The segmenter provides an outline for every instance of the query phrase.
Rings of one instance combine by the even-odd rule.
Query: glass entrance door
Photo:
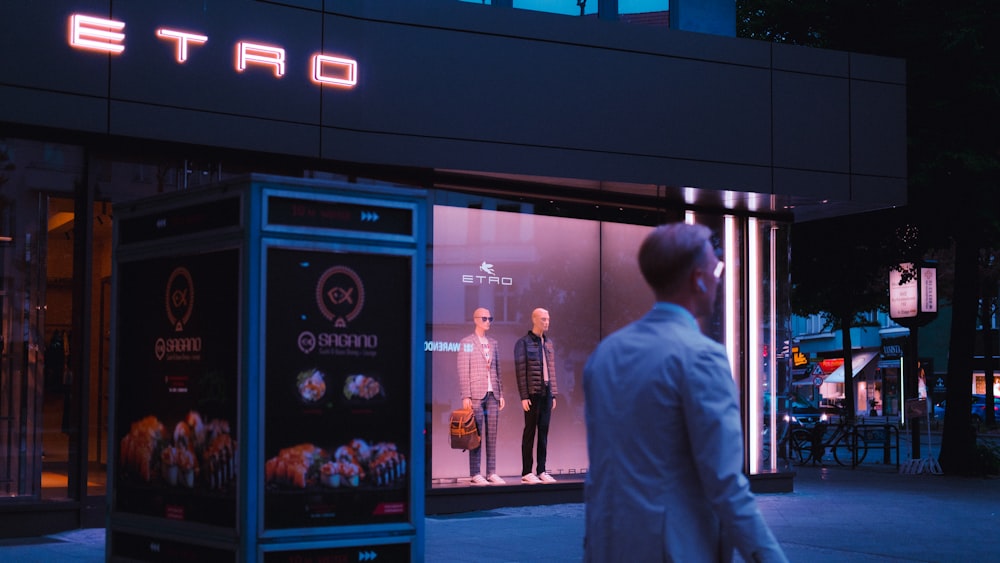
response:
[[[70,364],[73,309],[73,216],[74,202],[72,197],[46,197],[46,233],[41,253],[44,257],[44,269],[39,277],[44,280],[37,291],[45,296],[38,319],[41,334],[43,387],[42,392],[42,459],[41,494],[44,499],[67,499],[71,497],[69,490],[70,456],[70,438],[73,431],[73,371]]]
[[[82,269],[90,275],[90,280],[74,279],[75,252],[78,247],[75,240],[79,235],[73,198],[49,197],[47,203],[47,235],[45,241],[44,306],[44,378],[42,430],[43,446],[42,497],[46,499],[72,498],[78,494],[69,482],[86,477],[86,496],[101,496],[105,494],[107,451],[108,344],[109,340],[112,217],[109,203],[95,202],[88,235],[90,239],[89,268]],[[80,330],[89,335],[84,356],[88,376],[79,380],[74,368],[72,342],[83,342],[73,338],[73,330]],[[75,473],[71,458],[85,443],[87,449],[83,474]],[[74,286],[90,292],[90,315],[83,314],[83,305],[79,296],[74,297]],[[87,415],[87,422],[81,425],[84,408]],[[86,331],[82,323],[90,323]]]

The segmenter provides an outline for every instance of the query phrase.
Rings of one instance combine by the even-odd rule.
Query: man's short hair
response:
[[[701,259],[706,243],[711,244],[712,231],[703,225],[680,223],[670,223],[659,226],[647,235],[640,246],[638,254],[638,264],[641,272],[648,285],[656,292],[671,292],[677,289],[678,285],[685,280]]]

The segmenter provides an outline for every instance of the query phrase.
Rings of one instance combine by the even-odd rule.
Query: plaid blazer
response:
[[[486,396],[488,388],[487,380],[491,378],[494,396],[499,400],[502,396],[502,383],[500,375],[498,358],[499,352],[497,340],[487,337],[491,352],[489,363],[484,359],[478,337],[474,332],[461,340],[457,357],[457,368],[459,379],[459,393],[461,400],[467,397],[475,401],[480,400]]]

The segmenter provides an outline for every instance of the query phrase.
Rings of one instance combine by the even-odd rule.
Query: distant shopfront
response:
[[[855,414],[861,416],[898,417],[902,411],[905,388],[904,374],[905,364],[906,337],[885,338],[880,347],[858,350],[852,357],[852,364],[855,405]],[[843,357],[814,358],[808,365],[800,368],[799,385],[800,393],[815,403],[842,406],[845,396],[845,372]],[[932,400],[941,401],[944,391],[943,382],[937,385],[932,378],[934,373],[934,362],[932,358],[920,358],[916,395],[921,398],[931,396]],[[815,386],[815,391],[808,386],[811,381]],[[804,374],[809,371],[808,380]]]

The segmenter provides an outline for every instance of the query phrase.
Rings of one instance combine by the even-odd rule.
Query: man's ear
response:
[[[705,283],[701,277],[697,278],[696,283],[701,293],[707,293],[707,288],[705,284]]]

